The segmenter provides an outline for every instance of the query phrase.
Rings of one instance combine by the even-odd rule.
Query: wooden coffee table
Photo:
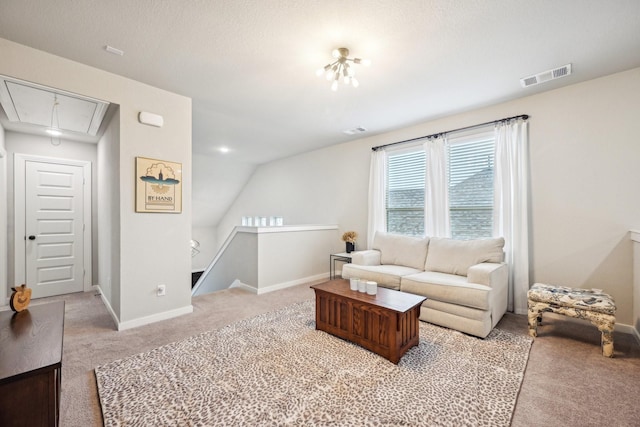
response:
[[[402,356],[412,347],[419,343],[419,319],[420,305],[427,298],[415,295],[378,287],[376,296],[351,290],[348,280],[338,279],[311,286],[316,295],[316,328],[357,344],[397,364]]]

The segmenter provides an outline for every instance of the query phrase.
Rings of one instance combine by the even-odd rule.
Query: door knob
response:
[[[30,240],[35,240],[36,238],[36,236],[35,235],[31,235],[27,238]]]

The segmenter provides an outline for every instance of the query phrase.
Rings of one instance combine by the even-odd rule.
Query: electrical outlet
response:
[[[166,293],[166,285],[164,284],[159,284],[157,288],[157,296],[164,296]]]

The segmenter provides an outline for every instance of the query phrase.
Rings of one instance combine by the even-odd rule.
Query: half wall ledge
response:
[[[338,225],[297,225],[266,227],[258,227],[236,226],[231,233],[192,290],[193,296],[206,294],[233,286],[242,288],[255,293],[260,294],[328,277],[326,261],[328,255],[340,249],[341,242],[338,235]]]

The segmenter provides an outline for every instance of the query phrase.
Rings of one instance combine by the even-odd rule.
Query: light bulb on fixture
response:
[[[324,68],[321,68],[316,71],[316,75],[319,77],[320,76],[325,72]]]
[[[371,60],[369,59],[354,58],[354,63],[362,65],[367,67],[371,65]]]
[[[50,128],[45,131],[51,135],[50,142],[52,145],[57,146],[61,144],[60,135],[62,134],[59,129],[59,122],[58,109],[59,103],[57,99],[57,94],[54,94],[54,99],[51,116],[51,124]]]
[[[334,92],[337,90],[339,81],[341,78],[346,85],[352,84],[355,88],[359,86],[359,82],[354,78],[355,74],[355,70],[352,64],[359,64],[367,66],[371,65],[371,61],[367,59],[355,58],[348,58],[349,52],[348,48],[340,48],[332,50],[332,55],[336,60],[319,69],[316,73],[319,76],[326,72],[326,78],[328,81],[332,81],[331,88]]]

